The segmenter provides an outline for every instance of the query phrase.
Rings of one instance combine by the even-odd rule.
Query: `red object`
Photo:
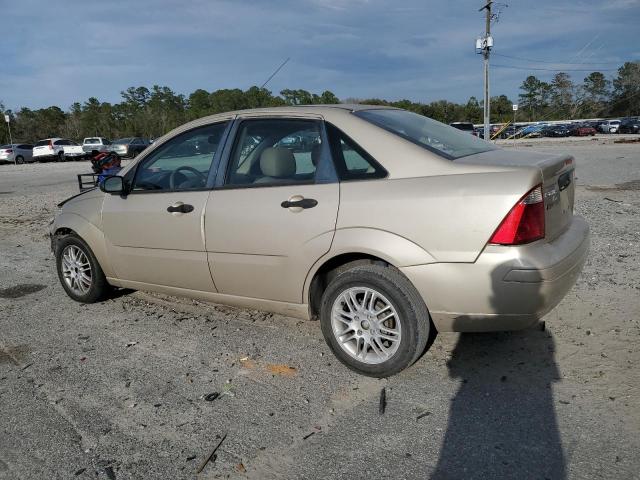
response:
[[[6,152],[7,153],[11,153],[14,151],[11,149],[6,149],[5,153]]]
[[[542,190],[542,186],[538,185],[521,198],[509,212],[491,238],[489,243],[503,245],[517,245],[529,243],[544,238],[545,234],[545,211]]]
[[[49,149],[53,150],[53,144],[51,140],[49,140]]]

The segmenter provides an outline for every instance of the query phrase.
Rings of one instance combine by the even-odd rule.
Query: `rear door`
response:
[[[300,118],[246,118],[238,121],[235,130],[234,141],[230,145],[226,168],[219,170],[216,189],[212,193],[206,208],[205,230],[209,260],[215,283],[221,293],[240,296],[296,303],[302,303],[302,294],[305,277],[314,263],[329,250],[334,235],[339,201],[339,187],[325,139],[324,129],[320,119]]]
[[[108,249],[118,278],[141,283],[176,287],[193,290],[215,292],[207,260],[204,232],[204,213],[213,180],[212,172],[223,145],[229,123],[224,121],[192,129],[170,139],[141,161],[131,175],[132,189],[128,196],[106,195],[102,211],[103,228]]]

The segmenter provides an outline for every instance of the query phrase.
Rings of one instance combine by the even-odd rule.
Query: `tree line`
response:
[[[91,97],[84,102],[73,103],[66,111],[57,106],[38,109],[21,108],[17,111],[6,110],[0,101],[0,109],[10,116],[13,142],[30,142],[45,138],[56,136],[79,140],[89,136],[101,136],[113,139],[130,136],[155,138],[188,121],[208,115],[241,109],[293,105],[341,103],[335,94],[327,90],[318,95],[302,89],[285,89],[275,96],[270,90],[254,86],[247,89],[223,89],[212,91],[198,89],[187,96],[175,93],[169,87],[155,85],[150,89],[143,86],[129,88],[121,93],[122,100],[118,103],[101,102],[97,97]],[[640,115],[640,62],[627,62],[618,69],[617,76],[610,81],[602,72],[595,71],[586,76],[581,83],[575,83],[567,72],[558,72],[550,82],[545,82],[532,75],[527,77],[520,87],[518,120],[525,121]],[[445,100],[424,103],[407,100],[389,101],[377,98],[349,98],[344,103],[360,103],[400,107],[448,123],[455,121],[483,122],[483,103],[474,96],[465,103],[456,103]],[[491,122],[503,122],[513,119],[512,100],[504,94],[491,98]],[[9,136],[6,126],[0,132],[0,143],[8,143]]]

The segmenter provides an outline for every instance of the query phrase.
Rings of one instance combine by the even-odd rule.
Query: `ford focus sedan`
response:
[[[589,249],[589,228],[583,219],[574,215],[574,161],[573,157],[506,150],[433,120],[399,109],[359,105],[335,105],[248,110],[211,116],[183,125],[155,142],[117,176],[109,177],[97,188],[63,202],[50,230],[60,281],[69,296],[80,302],[95,302],[105,297],[113,287],[138,289],[263,310],[305,319],[319,319],[323,336],[340,361],[362,374],[379,377],[392,375],[411,365],[425,352],[438,331],[472,332],[522,329],[533,325],[563,299],[580,273]]]

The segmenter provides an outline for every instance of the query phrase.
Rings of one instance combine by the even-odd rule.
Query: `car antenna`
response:
[[[281,64],[280,65],[266,81],[262,84],[260,88],[264,88],[271,79],[279,72],[290,59],[290,57],[287,57],[285,61]]]

